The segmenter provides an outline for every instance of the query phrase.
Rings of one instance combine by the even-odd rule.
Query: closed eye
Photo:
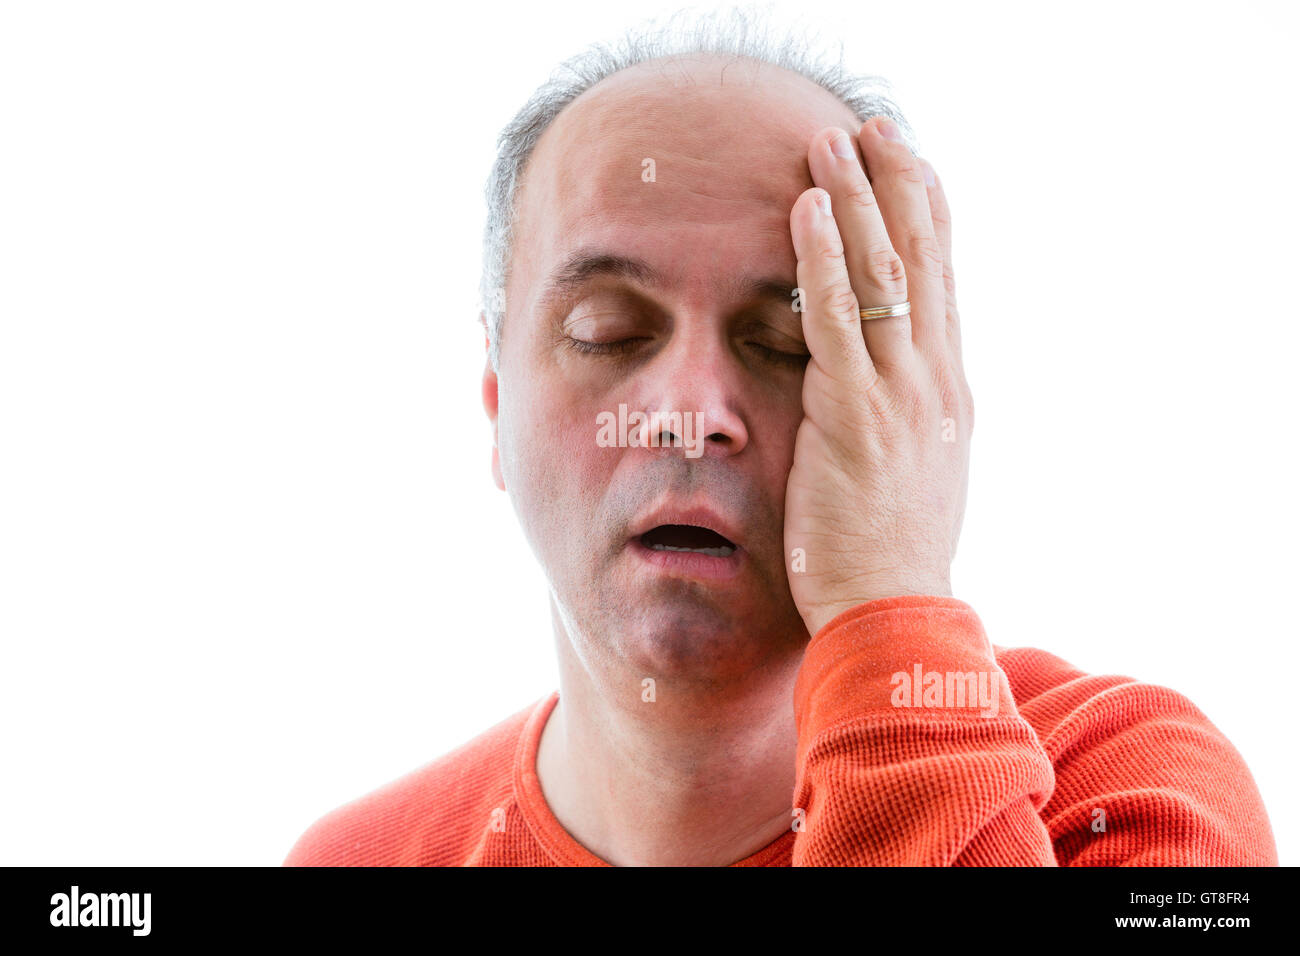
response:
[[[635,349],[640,342],[647,341],[647,337],[636,337],[605,343],[591,342],[566,336],[565,345],[572,350],[583,354],[604,355],[617,355],[626,354]]]
[[[803,368],[811,357],[809,353],[804,352],[798,353],[792,353],[781,351],[759,343],[751,343],[749,344],[768,360],[780,364]]]
[[[637,349],[640,343],[648,341],[648,337],[634,337],[605,343],[593,342],[566,336],[565,341],[566,347],[581,354],[615,356],[627,355]],[[749,344],[764,360],[785,366],[803,369],[811,357],[807,352],[790,353],[756,342]]]

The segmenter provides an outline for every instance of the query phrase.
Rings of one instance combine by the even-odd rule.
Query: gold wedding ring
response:
[[[902,316],[910,314],[910,300],[901,304],[860,310],[860,319],[865,320]]]

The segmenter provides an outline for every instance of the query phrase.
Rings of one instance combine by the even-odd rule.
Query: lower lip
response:
[[[726,580],[736,577],[741,571],[743,550],[738,548],[725,558],[693,552],[656,550],[647,546],[637,537],[630,540],[632,549],[640,559],[663,573],[679,576],[713,580]]]

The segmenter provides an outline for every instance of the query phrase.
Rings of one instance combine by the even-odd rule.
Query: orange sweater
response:
[[[1268,818],[1251,774],[1235,748],[1188,699],[1171,690],[1118,676],[1089,676],[1043,650],[991,646],[973,609],[957,599],[901,596],[863,604],[832,619],[810,642],[796,681],[797,771],[790,831],[737,865],[1214,865],[1277,865],[1276,849]],[[535,772],[536,746],[559,693],[553,693],[443,757],[323,816],[300,837],[284,865],[607,865],[570,837],[548,809]]]

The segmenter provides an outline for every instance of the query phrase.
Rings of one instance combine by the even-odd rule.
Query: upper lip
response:
[[[709,529],[724,537],[739,549],[740,545],[738,524],[720,515],[718,511],[704,503],[685,504],[673,502],[665,502],[657,505],[638,519],[634,526],[633,537],[639,537],[654,528],[663,525],[691,525]]]

